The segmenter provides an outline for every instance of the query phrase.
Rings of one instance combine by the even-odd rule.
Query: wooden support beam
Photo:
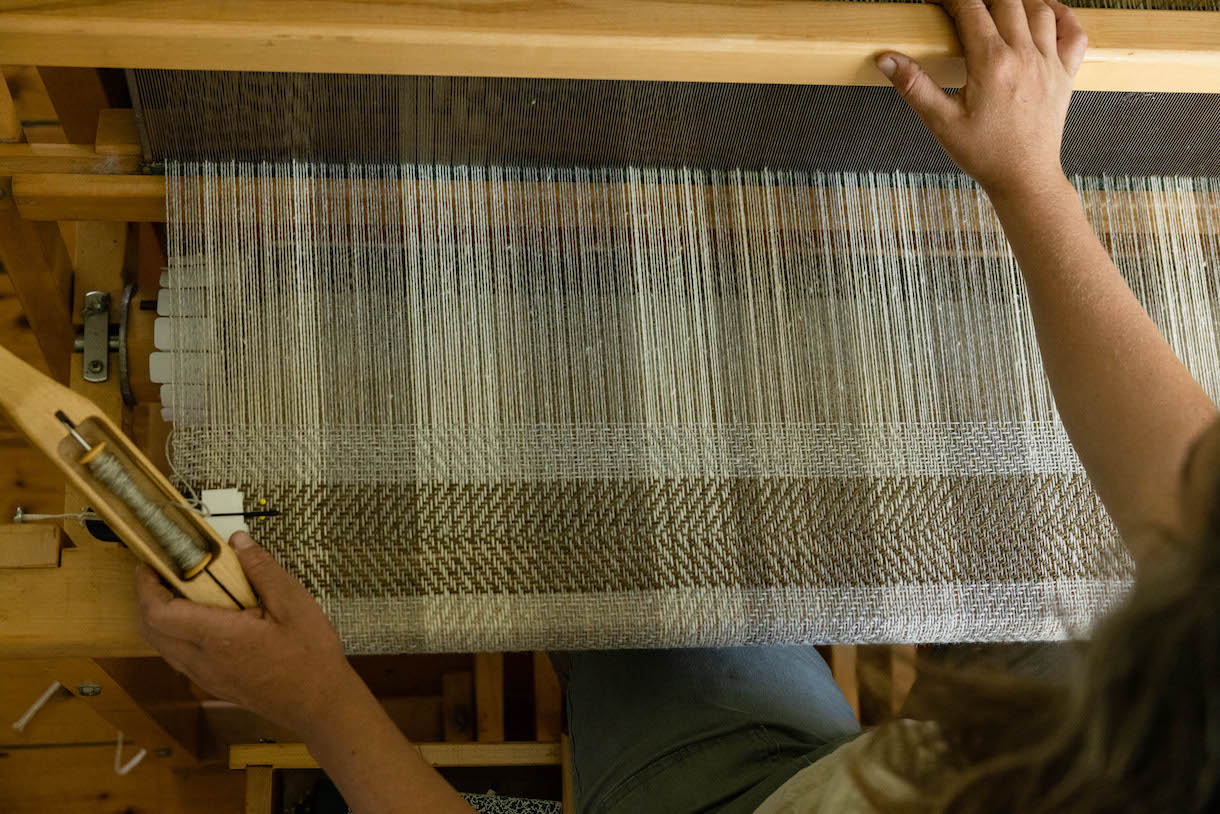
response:
[[[52,676],[93,710],[138,746],[169,760],[175,766],[198,766],[199,747],[198,712],[200,702],[191,695],[188,681],[158,659],[136,663],[126,660],[97,661],[85,658],[58,660],[52,668]],[[159,671],[150,662],[160,663]]]
[[[62,532],[58,526],[46,524],[0,524],[0,569],[56,568],[59,564],[62,539]]]
[[[92,144],[97,131],[99,112],[111,106],[95,66],[72,67],[53,67],[55,62],[35,62],[28,63],[38,65],[38,72],[69,143],[76,144]]]
[[[12,175],[26,173],[87,174],[133,174],[139,172],[141,164],[140,155],[104,154],[87,145],[43,143],[39,144],[14,144],[0,143],[0,175]]]
[[[0,259],[8,273],[52,375],[61,382],[67,379],[68,365],[75,339],[65,290],[61,287],[64,276],[63,261],[67,251],[56,244],[58,235],[22,217],[15,206],[8,179],[0,178]]]
[[[250,766],[246,772],[245,814],[277,814],[282,810],[280,806],[280,784],[273,768],[266,766]]]
[[[832,645],[830,649],[830,667],[835,681],[850,705],[857,720],[860,720],[860,697],[857,671],[858,661],[858,648],[854,645]]]
[[[546,652],[533,652],[534,685],[535,740],[542,742],[560,741],[562,735],[563,709],[563,692],[557,675]]]
[[[561,764],[561,743],[514,742],[497,744],[473,743],[417,743],[413,745],[425,760],[435,766],[544,766]],[[319,766],[304,744],[295,743],[234,745],[230,747],[229,764],[230,769],[245,769],[251,766],[268,766],[277,769],[315,769]]]
[[[14,176],[12,184],[12,197],[24,218],[37,221],[61,221],[100,220],[131,222],[162,222],[166,220],[164,178],[159,176],[113,175],[27,174]]]
[[[326,0],[289,6],[281,0],[220,4],[197,0],[130,0],[100,4],[18,4],[0,14],[0,52],[10,64],[371,73],[886,85],[872,61],[882,49],[902,50],[920,61],[943,86],[961,86],[964,74],[958,44],[946,14],[926,5],[775,0],[766,3],[654,2],[647,0],[583,0],[566,3],[357,2],[353,0]],[[1078,9],[1091,45],[1076,82],[1081,89],[1143,91],[1220,91],[1220,18],[1209,12]]]
[[[504,718],[505,708],[504,681],[504,660],[503,653],[477,653],[474,657],[474,669],[477,739],[483,743],[499,743],[505,740]]]
[[[6,80],[0,74],[0,143],[19,142],[23,140],[23,132],[21,119],[16,107],[13,96]]]

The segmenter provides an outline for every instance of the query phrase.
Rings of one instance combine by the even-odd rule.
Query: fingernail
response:
[[[250,535],[243,531],[236,531],[230,538],[230,544],[238,551],[253,547],[254,541]]]
[[[883,55],[877,62],[878,69],[888,78],[892,78],[897,69],[897,62],[889,55]]]

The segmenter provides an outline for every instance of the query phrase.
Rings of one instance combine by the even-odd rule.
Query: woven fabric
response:
[[[228,163],[169,165],[169,273],[175,466],[196,486],[237,486],[282,514],[256,523],[255,533],[321,600],[352,652],[571,649],[786,643],[1056,639],[1082,632],[1128,588],[1132,566],[1071,450],[1042,372],[1018,271],[985,197],[960,177],[675,170],[598,170]],[[1217,393],[1217,279],[1220,186],[1208,179],[1077,179],[1090,216],[1141,299],[1210,393]]]

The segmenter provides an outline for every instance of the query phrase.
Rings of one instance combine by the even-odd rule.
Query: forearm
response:
[[[425,761],[391,720],[369,690],[353,673],[328,710],[318,718],[317,725],[305,734],[309,750],[341,791],[350,808],[358,814],[405,814],[412,812],[470,814],[471,809],[450,785]]]
[[[1024,276],[1043,362],[1060,414],[1079,457],[1112,517],[1129,541],[1137,542],[1151,525],[1178,527],[1180,470],[1187,448],[1217,415],[1215,405],[1182,364],[1126,284],[1089,225],[1075,191],[1064,178],[1032,193],[992,198]]]

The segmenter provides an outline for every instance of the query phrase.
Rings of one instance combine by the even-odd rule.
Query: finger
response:
[[[167,601],[141,604],[141,619],[146,628],[152,633],[199,645],[209,638],[222,638],[231,636],[235,628],[247,623],[242,611],[204,606],[182,598],[171,598]]]
[[[166,603],[174,598],[172,592],[162,583],[160,578],[153,569],[141,561],[136,567],[136,584],[137,596],[142,610],[147,606],[149,607]]]
[[[999,35],[1013,48],[1024,48],[1032,45],[1031,33],[1026,10],[1022,0],[990,0],[990,12]]]
[[[1060,61],[1071,76],[1075,76],[1082,62],[1087,46],[1087,36],[1074,11],[1057,0],[1047,0],[1049,6],[1054,13],[1057,27],[1057,51]]]
[[[1057,55],[1057,27],[1055,13],[1045,0],[1024,0],[1029,29],[1034,44],[1043,55],[1049,58]]]
[[[969,70],[973,67],[971,63],[983,57],[990,49],[1004,44],[990,12],[982,0],[943,0],[939,4],[953,20],[958,36],[961,41]]]
[[[235,532],[230,539],[247,578],[258,594],[263,604],[273,617],[280,618],[315,605],[312,597],[300,582],[280,565],[271,554],[259,545],[246,532]]]
[[[896,52],[886,52],[877,59],[878,69],[889,78],[900,95],[936,136],[941,136],[960,110],[960,102],[946,94],[914,60]]]

